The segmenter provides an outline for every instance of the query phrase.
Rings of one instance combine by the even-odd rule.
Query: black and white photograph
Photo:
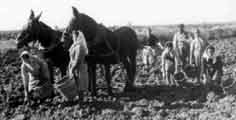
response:
[[[0,120],[236,120],[236,0],[230,0],[0,0],[0,7]]]

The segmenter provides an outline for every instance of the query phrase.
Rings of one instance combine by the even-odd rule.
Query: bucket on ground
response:
[[[196,73],[198,71],[195,69],[197,69],[194,65],[190,64],[187,64],[184,68],[184,72],[186,73],[187,77],[192,78],[196,77]]]
[[[56,83],[56,87],[59,92],[67,101],[71,101],[78,95],[77,88],[76,84],[74,79],[69,79],[69,77],[68,76],[64,76],[63,78]]]
[[[229,76],[227,80],[225,80],[222,84],[223,90],[225,94],[231,94],[235,95],[236,93],[236,79],[235,81],[236,73],[236,68],[234,68],[232,73],[227,76]]]
[[[183,72],[179,72],[175,74],[174,73],[174,78],[176,81],[181,82],[185,80],[185,76]]]

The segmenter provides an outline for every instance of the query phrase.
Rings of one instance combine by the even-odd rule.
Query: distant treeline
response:
[[[226,38],[235,37],[236,37],[236,24],[234,23],[230,23],[226,24],[212,24],[186,25],[186,27],[187,31],[191,32],[195,29],[199,28],[201,32],[201,36],[205,39],[210,40],[218,40]],[[177,25],[168,25],[164,26],[130,26],[131,27],[136,31],[139,39],[141,42],[144,37],[143,31],[147,30],[147,28],[151,28],[154,35],[160,39],[160,40],[167,41],[172,40],[173,38],[174,33],[177,31]],[[5,40],[16,39],[16,38],[20,31],[0,31],[0,40]],[[113,27],[109,27],[109,29],[114,30],[120,27],[118,26],[111,26]],[[59,30],[62,31],[62,29]]]
[[[198,25],[186,25],[186,30],[191,33],[196,29],[199,29],[201,33],[200,34],[203,39],[210,40],[218,40],[226,38],[236,37],[236,24],[202,24]],[[148,26],[150,27],[144,26],[133,26],[133,28],[137,33],[138,35],[139,40],[142,41],[143,38],[145,38],[144,33],[143,35],[142,31],[148,30],[146,29],[151,28],[153,34],[160,40],[165,41],[169,41],[173,39],[174,34],[177,30],[177,26],[175,25],[170,25],[168,26]],[[136,31],[141,31],[139,32]]]

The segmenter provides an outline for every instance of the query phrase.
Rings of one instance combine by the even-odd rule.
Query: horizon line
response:
[[[152,24],[148,25],[142,24],[132,24],[132,21],[130,25],[129,23],[128,21],[126,25],[115,25],[117,24],[111,25],[105,25],[106,27],[125,26],[131,26],[138,27],[153,26],[167,26],[165,27],[172,26],[176,26],[180,24],[183,24],[187,26],[190,25],[207,25],[222,24],[236,24],[236,20],[232,20],[234,21],[227,21],[211,22],[204,22],[188,23],[183,23],[185,22],[179,23],[175,23],[171,24],[173,23],[167,24]],[[1,30],[0,28],[0,32],[11,32],[19,31],[22,29],[9,29]],[[64,29],[66,28],[64,27],[59,27],[57,26],[59,30]],[[50,26],[49,24],[49,28],[50,27],[53,29],[55,29],[56,26]],[[100,24],[101,24],[101,23],[97,23]],[[104,23],[102,23],[103,24],[104,26]]]

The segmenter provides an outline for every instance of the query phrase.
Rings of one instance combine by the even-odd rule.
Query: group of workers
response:
[[[159,41],[157,45],[159,45],[163,51],[161,57],[161,64],[162,70],[163,80],[165,80],[167,85],[173,86],[178,85],[178,82],[176,81],[174,76],[179,73],[186,73],[183,75],[189,77],[187,73],[192,70],[186,69],[190,66],[195,69],[194,73],[194,77],[198,83],[210,83],[213,81],[220,84],[220,80],[223,73],[222,69],[223,65],[222,58],[215,54],[215,48],[211,45],[205,40],[200,37],[200,30],[196,29],[193,36],[186,31],[183,24],[179,25],[179,30],[174,36],[173,41],[167,41],[164,47]],[[22,61],[21,69],[21,73],[24,86],[25,102],[35,99],[40,99],[42,100],[51,96],[53,96],[54,92],[52,82],[50,79],[52,76],[49,71],[49,67],[46,61],[35,55],[33,55],[28,51],[23,51],[20,56]],[[68,74],[70,79],[75,79],[77,87],[81,91],[88,91],[88,76],[86,75],[87,67],[84,58],[88,54],[88,50],[84,35],[81,31],[73,31],[73,43],[69,49],[70,55],[70,62],[68,68]],[[149,44],[149,45],[144,47],[143,54],[144,64],[152,67],[152,65],[155,61],[150,56],[155,57],[155,50],[152,49],[152,45],[155,45],[155,41]],[[150,34],[150,38],[155,36]],[[148,31],[151,32],[151,30]]]
[[[196,84],[202,84],[215,83],[220,84],[221,77],[223,74],[223,62],[221,56],[216,54],[214,46],[210,45],[207,40],[202,39],[200,35],[200,30],[196,29],[192,34],[186,31],[184,26],[185,25],[181,24],[178,26],[179,30],[175,33],[173,37],[173,41],[166,42],[163,51],[161,55],[161,65],[162,77],[166,84],[170,86],[178,86],[178,80],[182,79],[191,79],[196,81]],[[146,45],[143,50],[143,62],[146,67],[152,67],[155,62],[153,58],[158,57],[155,55],[155,51],[150,45]]]

